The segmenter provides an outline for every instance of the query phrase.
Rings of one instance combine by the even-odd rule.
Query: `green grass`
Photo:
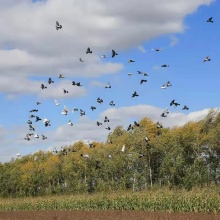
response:
[[[134,210],[157,211],[180,212],[209,212],[220,213],[220,196],[216,188],[210,188],[208,189],[195,189],[192,191],[179,190],[157,189],[134,193],[130,192],[102,193],[75,195],[68,195],[44,197],[34,197],[9,199],[0,199],[0,211],[32,210]]]

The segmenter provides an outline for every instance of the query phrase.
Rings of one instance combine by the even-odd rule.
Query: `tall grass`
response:
[[[210,188],[208,189],[195,189],[192,191],[179,190],[157,189],[146,191],[133,193],[129,191],[106,194],[101,193],[76,195],[55,196],[45,197],[6,199],[0,199],[0,211],[30,210],[134,210],[157,211],[182,212],[212,212],[216,213],[220,212],[220,196],[216,188]]]

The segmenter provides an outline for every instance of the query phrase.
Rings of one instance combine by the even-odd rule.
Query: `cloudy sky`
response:
[[[219,78],[220,57],[219,44],[220,2],[209,0],[195,0],[191,1],[175,0],[138,0],[134,1],[80,0],[19,0],[0,1],[1,26],[0,45],[0,99],[1,103],[0,126],[0,162],[7,162],[18,153],[23,155],[42,150],[47,150],[60,147],[78,140],[88,140],[105,141],[109,132],[105,127],[105,123],[98,127],[96,121],[103,122],[105,115],[111,120],[108,124],[112,131],[117,125],[121,125],[125,128],[135,120],[147,117],[160,122],[165,126],[170,127],[183,124],[189,121],[203,119],[210,109],[219,107]],[[29,142],[24,139],[29,130],[27,120],[33,121],[34,133],[40,135],[39,139],[32,137]],[[51,127],[45,127],[42,121],[35,122],[34,118],[29,118],[31,114],[38,115],[41,119],[48,118],[51,123]],[[78,112],[71,113],[74,107],[86,111],[86,116],[80,116]],[[164,119],[160,115],[168,106],[170,114]],[[172,99],[181,104],[176,108],[168,105]],[[161,89],[162,85],[168,81],[173,85],[166,89]],[[66,115],[60,114],[66,105],[70,112]],[[62,29],[56,30],[56,20],[62,25]],[[112,48],[117,52],[118,56],[111,58]],[[72,85],[72,81],[79,82],[83,85],[78,87]],[[147,72],[149,76],[138,75],[137,71]],[[213,17],[214,23],[206,23],[208,17]],[[55,83],[49,85],[47,81],[50,76]],[[138,97],[131,98],[133,91],[139,93]],[[205,56],[210,56],[211,61],[203,62]],[[88,47],[92,49],[92,54],[85,54]],[[98,96],[104,100],[102,104],[97,103]],[[181,110],[185,104],[189,107],[188,111]],[[110,89],[104,88],[109,81],[111,85]],[[63,93],[63,87],[69,91],[68,95]],[[41,139],[42,134],[48,137],[46,141]],[[40,89],[42,82],[48,89]],[[38,112],[30,113],[30,109],[38,109]],[[55,99],[60,102],[60,106],[55,106]],[[147,79],[146,83],[140,84],[141,79]],[[170,65],[166,69],[160,66],[164,64]],[[108,105],[113,99],[115,107]],[[59,79],[58,74],[63,74],[65,78]],[[67,124],[69,120],[73,122],[73,127]],[[92,105],[97,108],[93,112],[90,108]],[[162,48],[159,53],[153,49]],[[42,105],[36,105],[36,101],[40,101]],[[85,62],[80,62],[78,58],[82,58]],[[129,63],[130,58],[136,62]],[[101,58],[104,53],[107,58]]]

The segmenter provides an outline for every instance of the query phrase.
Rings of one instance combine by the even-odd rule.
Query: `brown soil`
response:
[[[0,220],[133,220],[131,219],[138,220],[220,220],[220,214],[217,215],[213,214],[203,213],[205,214],[199,213],[171,213],[155,212],[133,211],[13,211],[9,212],[3,211],[0,214]]]

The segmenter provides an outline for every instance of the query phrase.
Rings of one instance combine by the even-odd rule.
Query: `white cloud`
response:
[[[170,45],[171,47],[177,44],[179,40],[176,36],[172,35],[171,37],[170,35]]]
[[[142,53],[146,53],[146,51],[143,46],[138,46],[138,48]]]

